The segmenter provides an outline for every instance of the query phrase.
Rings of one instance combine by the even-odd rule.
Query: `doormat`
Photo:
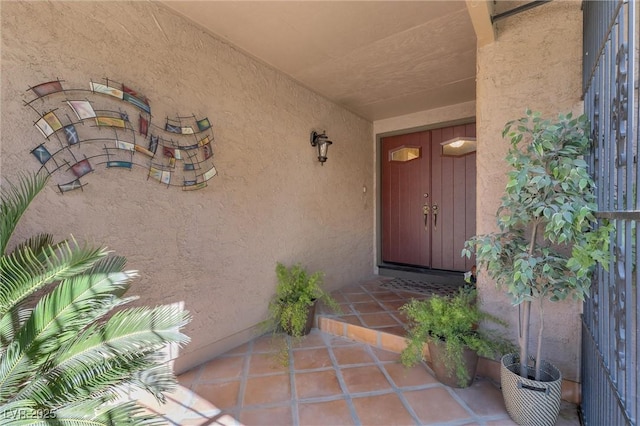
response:
[[[384,288],[409,292],[415,293],[427,296],[435,295],[446,296],[450,296],[456,294],[461,286],[454,284],[436,283],[425,281],[403,278],[395,278],[380,284],[380,286]]]

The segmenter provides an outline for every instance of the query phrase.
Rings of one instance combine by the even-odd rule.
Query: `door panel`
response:
[[[429,192],[430,180],[429,172],[430,156],[429,132],[420,132],[405,135],[383,138],[382,143],[382,183],[383,261],[388,262],[424,266],[428,266],[430,259],[430,241],[425,235],[424,217],[422,212],[423,196]],[[416,158],[404,158],[400,155],[393,155],[404,149],[418,149],[420,155]]]
[[[463,271],[469,270],[474,262],[460,257],[464,241],[475,234],[475,194],[476,186],[475,153],[460,157],[442,157],[440,143],[456,136],[475,136],[475,123],[384,138],[382,142],[382,261],[430,268]],[[421,157],[408,161],[390,161],[390,155],[402,147],[421,147]],[[430,208],[426,221],[422,209],[425,204]]]
[[[434,227],[432,238],[432,268],[439,269],[466,271],[471,268],[473,261],[465,259],[460,256],[464,241],[475,234],[475,197],[476,189],[475,166],[475,153],[460,157],[442,157],[440,143],[458,136],[464,136],[475,137],[475,124],[471,124],[432,130],[432,179],[433,203],[439,205],[438,225]]]

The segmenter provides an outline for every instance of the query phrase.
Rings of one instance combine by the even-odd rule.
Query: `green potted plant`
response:
[[[466,242],[462,255],[469,256],[475,252],[476,261],[500,287],[504,288],[514,304],[519,307],[519,354],[509,354],[502,358],[501,379],[505,403],[512,418],[520,424],[553,424],[558,415],[561,395],[561,372],[542,358],[542,346],[545,315],[542,301],[557,301],[572,297],[579,301],[588,296],[591,283],[591,274],[597,263],[608,269],[611,226],[605,223],[598,224],[594,214],[596,207],[593,180],[589,174],[583,156],[588,154],[590,146],[589,127],[586,115],[574,118],[571,113],[559,116],[557,120],[542,119],[540,114],[527,110],[525,117],[507,123],[502,133],[503,138],[508,136],[511,146],[505,159],[512,170],[508,171],[506,188],[497,215],[498,232],[476,236]],[[529,351],[530,313],[535,302],[540,316],[535,356]]]
[[[323,301],[330,309],[339,310],[339,305],[330,295],[322,289],[323,277],[322,271],[310,274],[300,263],[287,267],[278,261],[276,268],[276,273],[278,281],[276,293],[269,304],[269,317],[268,324],[274,327],[276,331],[283,331],[294,337],[300,337],[308,334],[312,328],[317,301]]]
[[[436,378],[444,384],[454,387],[468,387],[473,382],[479,355],[492,358],[508,352],[512,345],[492,331],[479,330],[478,326],[483,321],[505,324],[499,319],[480,310],[477,303],[475,287],[460,288],[458,293],[452,296],[435,295],[425,300],[412,300],[400,308],[401,312],[405,313],[410,321],[407,338],[407,347],[401,352],[401,361],[408,368],[423,359],[424,343],[428,345],[431,361]]]

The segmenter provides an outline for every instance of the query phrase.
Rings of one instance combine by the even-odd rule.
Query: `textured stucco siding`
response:
[[[38,170],[38,163],[29,152],[43,140],[33,123],[38,118],[23,102],[34,96],[26,90],[31,86],[60,77],[67,87],[88,88],[89,82],[105,78],[130,84],[149,98],[156,123],[183,114],[210,118],[216,140],[213,149],[218,173],[204,190],[187,192],[147,180],[145,170],[110,170],[100,167],[86,178],[85,190],[59,194],[52,183],[34,202],[18,230],[17,240],[45,230],[62,239],[70,234],[83,241],[103,245],[128,258],[128,268],[141,271],[130,292],[140,296],[140,305],[183,301],[194,318],[186,330],[193,340],[182,352],[176,367],[181,371],[251,337],[252,328],[266,317],[267,302],[275,290],[275,264],[301,262],[312,271],[324,270],[327,289],[333,289],[373,274],[373,163],[372,124],[311,92],[280,73],[238,51],[161,6],[148,2],[1,2],[1,178],[15,180],[20,172]],[[308,141],[311,129],[324,130],[334,142],[329,151],[329,161],[322,167]]]
[[[507,121],[522,117],[528,108],[551,118],[570,111],[580,114],[582,110],[581,93],[581,74],[582,18],[579,0],[548,3],[523,13],[498,21],[496,42],[478,48],[477,98],[477,136],[478,140],[477,163],[477,233],[496,231],[496,213],[506,181],[506,164],[503,160],[509,145],[501,136],[502,128]],[[546,315],[544,337],[543,357],[559,367],[567,380],[579,380],[580,321],[581,304],[572,302],[552,303],[548,301],[545,305]],[[513,340],[517,338],[517,311],[502,292],[480,272],[479,285],[481,298],[485,309],[509,321]],[[534,305],[532,312],[532,348],[537,337],[538,311]]]

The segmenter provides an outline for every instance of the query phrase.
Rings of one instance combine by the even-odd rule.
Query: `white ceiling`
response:
[[[475,100],[476,37],[466,2],[458,0],[442,1],[189,1],[165,0],[161,2],[217,37],[227,41],[248,54],[285,73],[305,86],[359,115],[372,121],[468,101]]]

